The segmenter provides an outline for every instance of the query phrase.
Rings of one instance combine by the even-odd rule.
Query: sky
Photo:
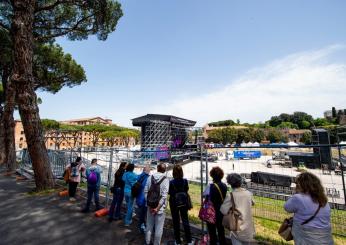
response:
[[[73,88],[64,88],[55,95],[43,92],[37,92],[43,103],[39,106],[41,118],[60,120],[99,116],[112,119],[114,123],[124,126],[131,126],[131,119],[148,113],[169,114],[197,121],[197,126],[202,126],[208,122],[229,119],[238,119],[242,122],[263,122],[280,113],[292,113],[296,111],[304,111],[316,117],[323,117],[323,112],[334,106],[338,108],[346,108],[346,16],[346,0],[263,0],[259,1],[247,0],[219,0],[215,1],[195,0],[176,0],[172,1],[156,0],[137,1],[132,0],[121,1],[124,16],[119,21],[116,31],[110,34],[106,41],[100,41],[93,37],[83,41],[57,40],[66,52],[72,54],[75,60],[84,67],[88,81]]]

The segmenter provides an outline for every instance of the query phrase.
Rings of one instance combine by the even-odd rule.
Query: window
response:
[[[50,143],[50,146],[53,146],[53,143]]]
[[[24,133],[24,131],[21,131],[20,134],[23,135]]]
[[[23,137],[20,137],[20,141],[23,141]]]
[[[19,144],[19,148],[22,148],[24,146],[21,144]]]

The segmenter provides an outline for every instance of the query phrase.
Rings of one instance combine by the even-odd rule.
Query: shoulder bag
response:
[[[240,231],[240,224],[239,220],[241,220],[241,213],[236,207],[233,194],[232,192],[230,193],[231,199],[231,207],[226,216],[225,214],[222,221],[223,226],[231,231]]]
[[[278,231],[279,235],[284,239],[287,241],[293,240],[292,229],[293,221],[293,217],[289,217],[291,218],[286,218],[281,225]],[[303,225],[304,225],[308,223],[315,218],[315,217],[318,213],[321,207],[321,205],[320,204],[318,208],[316,211],[313,216],[312,216],[308,219],[302,223],[300,224]]]

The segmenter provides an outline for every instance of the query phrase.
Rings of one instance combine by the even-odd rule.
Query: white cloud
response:
[[[171,103],[154,107],[151,111],[155,113],[171,114],[195,120],[201,125],[207,122],[226,119],[235,119],[239,118],[242,122],[255,122],[268,120],[272,116],[283,112],[290,113],[297,111],[304,111],[315,116],[322,117],[324,111],[331,108],[333,106],[346,108],[346,61],[336,61],[335,57],[346,50],[346,47],[342,45],[335,45],[320,50],[298,53],[287,56],[281,59],[276,60],[264,66],[252,69],[236,79],[231,79],[228,85],[221,89],[216,91],[211,91],[197,96],[194,94],[189,97],[171,102]]]

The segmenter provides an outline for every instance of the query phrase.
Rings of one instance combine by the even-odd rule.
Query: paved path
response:
[[[42,196],[31,196],[26,194],[35,187],[31,181],[16,181],[14,176],[9,177],[0,172],[0,245],[85,245],[109,244],[116,245],[135,245],[144,243],[144,235],[139,233],[136,222],[128,229],[123,226],[121,221],[114,221],[110,224],[105,217],[99,218],[94,217],[93,213],[83,214],[79,212],[85,199],[80,199],[75,203],[71,203],[65,198],[59,197],[56,193]],[[171,236],[170,232],[165,232],[165,240],[171,240]]]

